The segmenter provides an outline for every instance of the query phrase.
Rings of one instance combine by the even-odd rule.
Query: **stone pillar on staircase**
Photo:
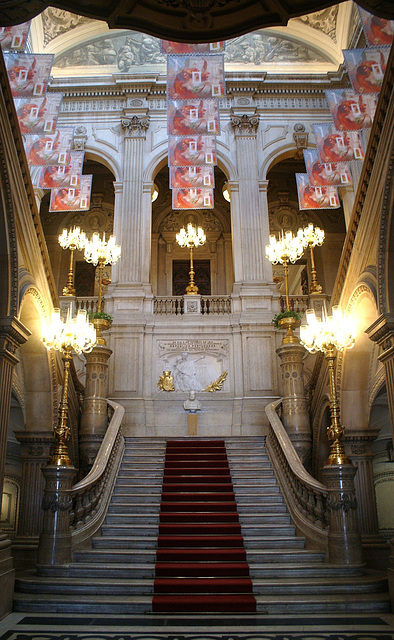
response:
[[[48,432],[19,431],[14,433],[21,446],[22,470],[20,501],[17,536],[13,543],[19,544],[37,544],[42,528],[43,521],[42,498],[45,484],[41,469],[47,463],[50,453],[50,448],[54,441],[52,434]]]
[[[295,343],[293,344],[283,344],[275,351],[281,360],[280,365],[282,373],[282,421],[289,435],[291,441],[299,456],[302,463],[306,466],[310,460],[312,445],[312,439],[309,414],[304,385],[303,372],[303,358],[305,354],[305,348],[300,344]]]
[[[330,564],[353,565],[359,565],[363,563],[361,537],[358,529],[357,512],[357,502],[355,494],[354,477],[357,469],[351,464],[344,464],[340,465],[324,465],[323,470],[323,480],[328,490],[327,507],[329,515],[329,533],[328,542],[329,560]]]
[[[72,504],[69,493],[75,479],[76,469],[71,466],[62,466],[48,465],[42,469],[45,480],[44,496],[42,505],[44,513],[43,530],[40,537],[38,550],[37,563],[38,574],[44,574],[47,567],[58,565],[68,565],[72,559],[70,516]]]
[[[18,348],[28,340],[30,332],[16,317],[2,317],[0,321],[0,392],[2,400],[0,404],[0,488],[3,488],[9,422],[12,386],[12,379],[14,367],[19,362],[15,354]],[[11,552],[11,542],[6,534],[0,533],[0,619],[12,610],[13,595],[15,574]]]
[[[89,471],[95,459],[108,426],[107,404],[108,390],[108,361],[113,351],[104,345],[96,345],[91,352],[86,354],[86,380],[80,427],[80,458],[81,468],[84,475]]]

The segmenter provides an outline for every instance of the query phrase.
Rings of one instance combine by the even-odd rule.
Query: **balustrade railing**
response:
[[[230,296],[201,296],[200,301],[201,315],[217,315],[230,314],[232,309]],[[159,315],[172,315],[170,314],[180,315],[184,313],[184,296],[167,296],[165,297],[154,297],[154,314]]]
[[[267,406],[265,410],[269,421],[270,427],[266,441],[267,450],[279,481],[282,487],[289,510],[296,525],[310,543],[326,550],[328,545],[329,525],[329,515],[326,507],[328,491],[326,487],[311,476],[306,470],[302,464],[278,415],[277,411],[283,400],[277,400]]]
[[[304,313],[310,305],[310,299],[308,295],[301,295],[297,296],[289,296],[290,304],[290,309],[299,313]],[[281,296],[279,300],[280,310],[283,314],[286,308],[286,297]]]
[[[76,309],[76,313],[79,309],[86,310],[88,314],[90,313],[94,313],[97,309],[97,302],[98,298],[96,297],[78,297],[75,299]]]

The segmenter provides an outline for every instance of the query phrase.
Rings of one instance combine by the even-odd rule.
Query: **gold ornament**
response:
[[[157,388],[161,391],[165,391],[169,392],[171,391],[175,391],[175,390],[173,382],[173,378],[171,374],[171,371],[163,371],[163,373],[159,378],[158,382],[157,383]]]
[[[204,389],[203,390],[203,391],[210,392],[214,392],[218,391],[222,389],[222,386],[227,376],[227,371],[224,371],[217,380],[213,382]]]

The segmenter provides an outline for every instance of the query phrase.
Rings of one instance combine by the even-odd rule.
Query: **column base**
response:
[[[11,540],[9,540],[6,534],[0,533],[0,590],[1,594],[0,603],[0,620],[12,612],[15,577],[15,573],[12,555],[11,554]]]

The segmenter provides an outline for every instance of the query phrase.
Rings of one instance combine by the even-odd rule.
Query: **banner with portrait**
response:
[[[184,55],[185,54],[202,54],[200,55],[209,54],[223,53],[225,48],[225,42],[221,41],[209,43],[205,43],[191,44],[174,42],[166,40],[161,40],[161,51],[166,54]]]
[[[314,186],[309,184],[308,174],[296,174],[296,179],[299,207],[301,210],[322,209],[336,209],[340,207],[340,203],[336,186]]]
[[[174,210],[187,209],[208,209],[213,208],[213,189],[172,189],[172,207]]]
[[[360,7],[358,7],[362,24],[363,26],[364,33],[368,43],[373,46],[376,45],[390,45],[393,43],[394,29],[394,20],[390,20],[378,17],[373,15]]]
[[[83,168],[84,154],[83,150],[69,153],[69,163],[66,165],[50,165],[42,168],[39,173],[37,180],[37,186],[46,189],[51,189],[63,187],[80,187],[81,177]]]
[[[321,160],[317,150],[311,149],[304,149],[303,151],[304,159],[309,181],[312,186],[331,186],[337,186],[352,185],[352,178],[348,164],[344,162],[337,162],[323,163]]]
[[[77,211],[88,210],[90,207],[92,175],[82,175],[80,179],[80,187],[64,187],[56,188],[51,190],[50,204],[49,211],[51,212],[66,211]]]
[[[224,97],[224,86],[225,82],[224,71],[224,57],[221,55],[191,56],[167,56],[167,91],[169,99],[178,100],[186,100],[200,98],[206,99],[215,98],[219,99]]]
[[[371,127],[376,108],[377,98],[375,94],[360,94],[352,89],[342,89],[338,90],[329,90],[325,91],[328,104],[335,125],[338,130],[347,131],[360,130]]]
[[[168,164],[171,166],[189,166],[216,165],[217,160],[216,155],[216,138],[213,136],[191,136],[189,137],[169,137],[169,143]]]
[[[214,171],[213,167],[203,166],[191,166],[187,167],[170,167],[170,187],[171,189],[203,188],[213,189],[214,185]]]
[[[25,50],[28,36],[31,24],[31,20],[17,25],[5,27],[0,27],[0,46],[3,51],[19,51],[21,52]]]
[[[52,67],[54,56],[53,54],[37,54],[15,53],[4,54],[4,59],[7,70],[11,91],[14,98],[42,96],[46,93],[48,81]]]
[[[38,98],[18,98],[14,100],[15,106],[20,128],[22,134],[33,135],[51,134],[55,132],[59,111],[63,96],[63,94],[57,93],[47,93],[44,97]]]
[[[337,130],[333,125],[327,124],[318,124],[313,126],[317,149],[320,158],[323,163],[342,162],[349,162],[355,160],[362,161],[365,155],[360,135],[358,131],[352,131],[346,132]]]
[[[187,101],[177,100],[168,100],[168,133],[172,136],[187,136],[200,134],[203,135],[219,135],[219,109],[217,100],[191,100]]]
[[[348,71],[349,77],[356,92],[361,93],[379,93],[381,88],[390,50],[390,47],[371,47],[363,49],[359,49],[343,50],[344,56]]]
[[[28,164],[32,166],[57,165],[67,165],[70,161],[70,154],[73,142],[74,128],[57,128],[54,134],[38,135],[30,135],[26,136],[24,144]]]

